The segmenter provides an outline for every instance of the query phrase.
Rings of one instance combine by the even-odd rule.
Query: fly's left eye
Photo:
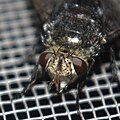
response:
[[[42,67],[45,67],[49,58],[53,55],[52,54],[51,52],[45,52],[47,51],[43,52],[42,52],[39,58],[39,65],[40,63]]]
[[[85,74],[85,73],[87,70],[87,63],[83,60],[77,57],[74,57],[73,55],[72,59],[75,70],[78,76],[80,76],[84,74]]]

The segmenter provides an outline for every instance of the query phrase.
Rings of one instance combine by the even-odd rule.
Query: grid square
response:
[[[65,113],[66,111],[64,107],[65,106],[58,106],[54,108],[56,114],[59,113]]]
[[[43,116],[51,115],[52,113],[51,109],[49,108],[44,108],[46,109],[41,109],[41,110],[43,114]]]
[[[93,118],[94,116],[92,112],[83,112],[83,115],[86,120],[89,119]]]
[[[10,100],[10,98],[8,94],[4,94],[2,95],[1,96],[1,100],[4,101]]]
[[[25,112],[18,112],[17,115],[18,119],[23,120],[21,119],[26,119],[27,117],[27,113]]]
[[[95,108],[98,107],[103,106],[103,104],[101,100],[96,100],[92,101],[92,103]]]
[[[117,111],[115,107],[110,107],[112,108],[107,108],[110,115],[114,115],[117,114]]]
[[[29,113],[31,118],[38,117],[40,116],[40,114],[38,110],[32,110],[34,111],[30,111],[30,113]]]
[[[11,103],[7,104],[3,104],[3,106],[4,112],[8,112],[12,111],[12,107]]]
[[[25,104],[24,106],[23,102],[19,102],[15,103],[15,108],[16,110],[25,109]]]
[[[8,114],[10,115],[6,115],[6,120],[16,120],[15,116],[13,115],[15,114]]]
[[[101,116],[103,117],[108,115],[107,114],[105,110],[103,109],[99,110],[96,111],[96,116],[98,117],[102,117]]]
[[[66,116],[61,116],[57,117],[57,120],[62,120],[63,119],[68,120],[70,119]]]
[[[88,102],[84,102],[80,105],[81,109],[90,109],[91,107],[89,103]]]
[[[0,120],[4,120],[3,116],[0,116]]]
[[[35,107],[36,106],[36,102],[33,100],[28,100],[30,101],[26,101],[28,102],[26,103],[29,108]]]
[[[46,98],[42,99],[40,99],[39,102],[40,105],[49,105],[49,100]]]

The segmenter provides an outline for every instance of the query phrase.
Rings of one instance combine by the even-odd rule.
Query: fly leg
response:
[[[118,82],[118,85],[120,85],[120,80],[118,74],[117,75],[118,68],[115,62],[115,55],[114,50],[110,47],[114,39],[115,38],[120,36],[120,28],[116,29],[111,32],[109,32],[107,36],[106,36],[108,40],[109,41],[107,41],[110,46],[109,45],[110,49],[110,55],[111,53],[110,58],[111,64],[110,62],[110,67],[112,70],[112,81],[114,81]],[[116,40],[118,40],[117,38]]]
[[[87,81],[86,77],[85,79],[80,79],[83,80],[82,83],[80,81],[77,85],[77,90],[76,103],[77,113],[80,114],[81,112],[80,113],[80,108],[79,99],[82,92],[82,90],[85,85]]]
[[[92,67],[94,63],[95,62],[93,58],[89,61],[91,62],[87,72],[86,73],[82,78],[81,76],[81,78],[77,85],[77,92],[76,101],[76,105],[78,113],[78,114],[82,113],[80,111],[80,108],[79,99],[82,92],[82,90],[88,80],[88,78],[87,78]]]
[[[40,65],[37,63],[34,68],[33,71],[33,72],[30,78],[30,82],[28,84],[23,90],[21,93],[19,93],[12,98],[12,100],[19,98],[27,94],[32,87],[37,81],[39,79],[37,79],[39,72],[41,75],[41,71],[39,71],[40,67],[39,69]]]
[[[110,58],[110,62],[111,60],[110,66],[112,70],[112,81],[114,81],[118,82],[119,86],[120,84],[120,82],[118,74],[117,75],[118,68],[115,62],[115,54],[113,49],[111,47],[110,50],[110,54],[111,52]]]
[[[55,84],[57,92],[60,90],[60,81],[55,79],[54,79],[49,83],[48,88],[48,90],[51,90],[52,86]]]

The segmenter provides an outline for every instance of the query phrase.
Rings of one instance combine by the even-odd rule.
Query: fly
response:
[[[66,1],[62,1],[58,8],[53,12],[53,14],[49,20],[43,24],[41,38],[41,42],[45,49],[40,55],[32,74],[30,83],[27,86],[18,97],[19,97],[26,94],[31,88],[38,79],[37,78],[42,76],[42,70],[44,70],[48,74],[51,79],[50,84],[49,82],[48,88],[51,89],[54,85],[56,88],[56,92],[59,94],[66,92],[69,87],[70,86],[76,82],[77,84],[77,97],[76,102],[78,110],[79,108],[79,99],[82,89],[84,86],[87,80],[88,75],[94,63],[94,58],[100,54],[104,49],[106,45],[111,46],[111,44],[112,38],[119,34],[120,30],[120,29],[115,30],[111,31],[110,25],[108,24],[106,20],[106,16],[104,15],[104,11],[101,0],[73,0],[69,1],[65,0]],[[110,46],[109,49],[111,53],[111,65],[113,69],[113,70],[117,69],[115,62],[114,52],[112,48]],[[114,76],[119,83],[119,79],[116,71],[113,71],[113,78]]]

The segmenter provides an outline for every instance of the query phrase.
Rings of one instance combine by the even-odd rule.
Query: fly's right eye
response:
[[[53,54],[54,53],[48,52],[45,51],[44,53],[43,51],[39,57],[39,64],[43,67],[45,67],[47,63],[47,62],[49,59]]]
[[[77,75],[80,76],[84,74],[85,74],[85,73],[87,70],[87,66],[86,62],[79,58],[74,56],[72,56],[73,65],[74,65]]]

